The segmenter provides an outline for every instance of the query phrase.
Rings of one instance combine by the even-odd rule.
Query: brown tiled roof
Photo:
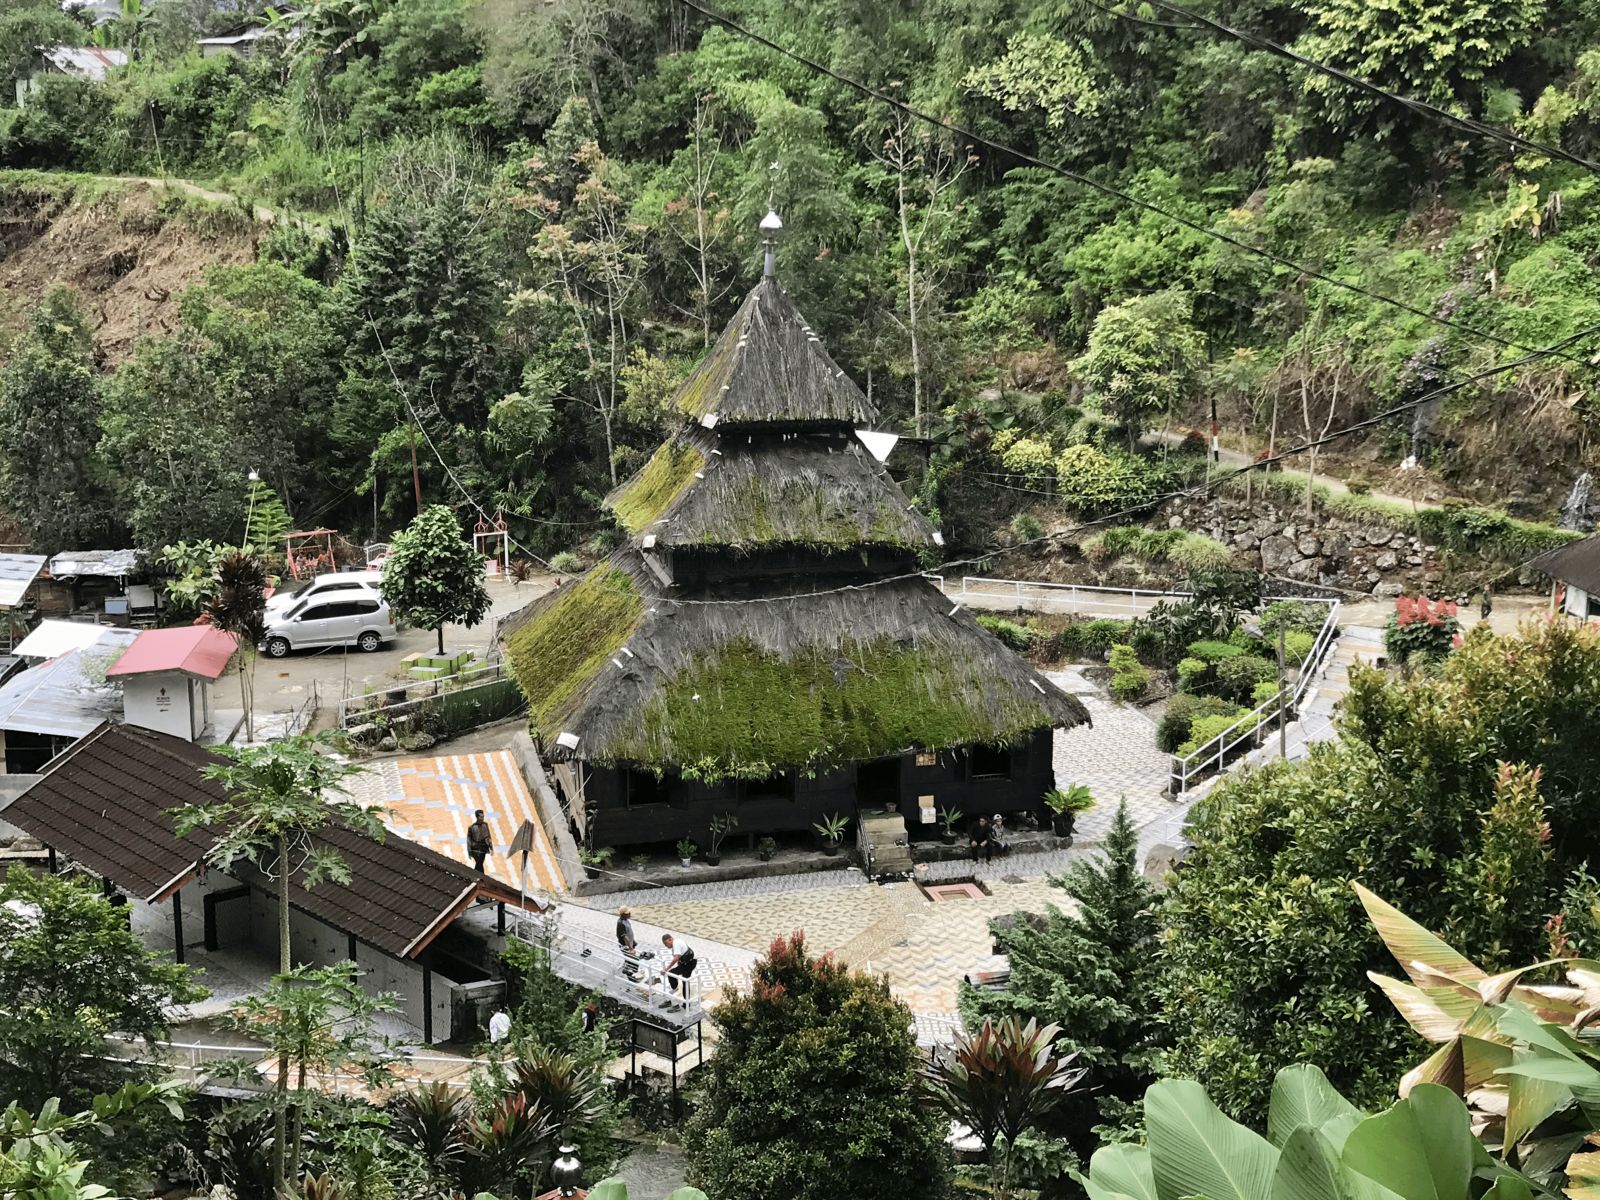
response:
[[[171,809],[223,800],[223,785],[200,775],[202,767],[220,760],[215,755],[180,738],[129,725],[105,723],[60,756],[41,779],[4,810],[4,820],[152,903],[166,897],[195,874],[216,833],[199,829],[183,840],[176,837]],[[478,895],[516,901],[516,892],[430,849],[390,834],[381,842],[343,827],[329,826],[315,839],[340,853],[352,873],[348,886],[327,881],[307,890],[290,878],[290,904],[375,948],[402,957],[415,956]],[[242,861],[228,873],[268,891],[266,876]]]

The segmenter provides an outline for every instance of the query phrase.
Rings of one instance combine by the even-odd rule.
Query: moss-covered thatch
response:
[[[628,763],[710,779],[732,776],[760,777],[782,769],[814,769],[893,754],[911,747],[935,749],[975,743],[1012,743],[1036,729],[1079,724],[1088,718],[1080,703],[1045,681],[962,610],[952,615],[946,598],[925,579],[905,579],[865,589],[774,597],[756,604],[685,603],[595,583],[596,572],[530,620],[511,637],[512,663],[534,710],[534,728],[548,740],[564,730],[580,736],[573,757],[604,764]],[[634,589],[649,577],[626,550],[600,571],[630,579]],[[591,605],[617,608],[598,620],[576,610]],[[563,619],[584,622],[567,637],[553,637]],[[620,596],[634,597],[638,607],[616,603]],[[634,656],[616,656],[625,640]]]
[[[714,414],[718,424],[837,422],[854,426],[870,426],[877,415],[861,390],[833,361],[777,281],[766,277],[753,291],[703,361],[675,395],[677,410],[697,423]]]
[[[695,474],[706,466],[706,455],[690,437],[670,440],[662,445],[636,474],[617,488],[608,499],[609,506],[625,529],[637,535],[661,516],[695,479]]]
[[[531,726],[540,736],[551,739],[563,731],[562,716],[583,700],[585,693],[638,626],[644,610],[644,598],[628,573],[605,563],[537,602],[509,635],[507,645],[511,669],[529,705]]]

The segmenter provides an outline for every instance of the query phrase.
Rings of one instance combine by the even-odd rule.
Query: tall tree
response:
[[[56,287],[34,313],[30,331],[15,346],[0,373],[0,425],[8,431],[0,443],[0,507],[22,522],[36,548],[45,553],[105,546],[117,530],[118,521],[98,446],[104,397],[86,314],[73,291]]]
[[[425,510],[404,530],[394,536],[385,566],[382,583],[382,596],[401,620],[437,631],[439,654],[445,653],[443,628],[448,623],[477,626],[490,612],[490,600],[485,586],[483,557],[463,536],[455,515],[446,505],[434,505]]]
[[[1040,1132],[1065,1139],[1080,1156],[1092,1149],[1096,1124],[1115,1127],[1128,1122],[1129,1112],[1152,1081],[1161,1034],[1159,894],[1140,872],[1138,834],[1121,802],[1100,856],[1078,860],[1049,882],[1063,893],[1064,905],[1049,905],[1042,919],[1023,913],[995,931],[995,941],[1011,966],[1006,988],[995,991],[962,987],[960,1005],[969,1026],[1008,1015],[1061,1026],[1057,1052],[1072,1053],[1088,1071],[1089,1093],[1072,1097],[1041,1124]]]
[[[750,994],[731,993],[713,1012],[721,1035],[717,1055],[709,1062],[701,1102],[689,1123],[686,1139],[693,1182],[721,1200],[820,1200],[842,1196],[869,1196],[884,1200],[921,1200],[940,1191],[945,1177],[942,1122],[922,1104],[915,1085],[920,1061],[908,1009],[891,996],[886,982],[855,973],[829,957],[814,960],[805,949],[803,933],[776,940],[754,968]]]
[[[324,882],[349,883],[351,869],[338,852],[316,840],[317,831],[336,824],[381,840],[385,832],[379,812],[348,800],[341,782],[359,769],[325,752],[324,739],[300,734],[259,746],[215,748],[225,761],[205,767],[203,774],[221,784],[226,795],[220,801],[182,807],[175,812],[178,836],[183,837],[203,825],[223,831],[205,858],[223,872],[242,859],[250,862],[265,875],[277,894],[279,976],[288,976],[294,968],[290,931],[289,880],[308,890]],[[286,1145],[290,1065],[286,1053],[280,1052],[274,1092],[273,1179],[280,1192],[286,1183]]]
[[[1192,302],[1185,292],[1170,289],[1123,302],[1102,311],[1095,320],[1084,355],[1074,365],[1081,374],[1092,399],[1125,430],[1130,450],[1150,418],[1173,411],[1179,402],[1191,396],[1199,380],[1203,358],[1201,337],[1191,323]]]
[[[664,215],[666,228],[679,245],[679,257],[694,281],[687,306],[677,305],[700,324],[703,348],[710,348],[713,315],[717,306],[734,284],[719,257],[727,239],[730,210],[720,193],[718,178],[723,143],[712,96],[696,96],[694,112],[689,124],[689,143],[675,161],[682,194],[668,203]]]
[[[33,873],[15,864],[0,883],[0,994],[7,998],[0,1006],[0,1094],[34,1108],[53,1096],[82,1101],[143,1071],[136,1063],[106,1057],[106,1035],[123,1034],[152,1044],[169,1038],[173,1009],[205,996],[190,969],[147,949],[129,927],[126,908],[115,907],[85,881]]]

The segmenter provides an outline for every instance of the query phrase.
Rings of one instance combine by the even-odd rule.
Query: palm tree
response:
[[[935,1053],[921,1074],[925,1087],[936,1106],[971,1129],[983,1142],[988,1154],[991,1194],[999,1200],[1010,1197],[1010,1178],[1016,1139],[1078,1087],[1087,1071],[1072,1065],[1076,1054],[1058,1056],[1052,1051],[1061,1027],[1052,1024],[1041,1028],[1034,1019],[1023,1025],[1017,1017],[1005,1017],[997,1024],[987,1018],[981,1029],[945,1051]]]
[[[225,552],[217,560],[213,572],[214,590],[203,606],[203,618],[214,627],[233,635],[237,642],[237,657],[242,703],[245,715],[247,741],[253,740],[253,676],[250,670],[255,648],[264,634],[265,588],[269,579],[264,564],[256,555],[243,550]]]
[[[242,859],[254,864],[275,887],[278,901],[279,976],[289,976],[293,969],[290,940],[288,880],[298,875],[300,886],[309,890],[323,882],[349,883],[351,871],[337,851],[314,840],[316,831],[334,823],[382,840],[381,810],[335,798],[343,794],[342,779],[360,769],[323,753],[324,736],[298,735],[260,746],[216,747],[224,761],[204,768],[203,775],[222,784],[227,798],[214,803],[190,805],[173,810],[180,839],[202,826],[224,830],[205,856],[208,863],[225,872]],[[280,1053],[274,1112],[273,1177],[278,1193],[287,1186],[285,1167],[288,1057]]]

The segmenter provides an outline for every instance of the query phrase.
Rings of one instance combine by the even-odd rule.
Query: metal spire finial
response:
[[[764,264],[764,277],[774,277],[776,272],[776,252],[778,235],[784,226],[775,209],[769,208],[769,212],[761,221],[759,227],[762,233],[765,253]]]

